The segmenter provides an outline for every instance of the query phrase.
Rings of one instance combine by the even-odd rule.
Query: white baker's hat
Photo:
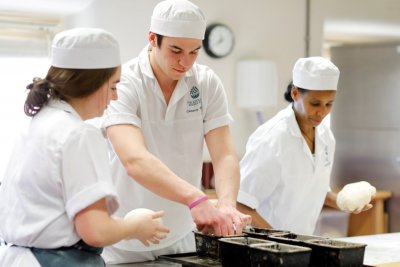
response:
[[[121,64],[119,48],[118,42],[116,40],[110,33],[104,30],[96,28],[75,28],[73,29],[64,31],[59,33],[54,37],[52,45],[52,56],[51,65],[55,67],[70,69],[96,69],[113,68],[118,66]]]
[[[154,9],[151,19],[150,31],[164,36],[173,37],[194,38],[203,40],[206,27],[206,20],[204,15],[200,8],[188,0],[164,0],[157,4]]]
[[[300,88],[311,90],[337,90],[337,88],[340,72],[338,68],[330,61],[322,57],[309,57],[307,58],[302,58],[298,59],[294,66],[293,71],[293,85],[294,85]]]

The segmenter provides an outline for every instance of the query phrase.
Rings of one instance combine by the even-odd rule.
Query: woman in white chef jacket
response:
[[[110,216],[118,207],[116,193],[112,183],[106,142],[99,129],[83,121],[101,115],[111,99],[117,99],[116,85],[120,79],[120,60],[118,43],[111,34],[101,29],[78,28],[59,33],[54,39],[52,47],[52,63],[45,79],[35,78],[32,84],[28,85],[29,92],[25,104],[25,113],[32,118],[30,125],[16,144],[0,189],[0,236],[13,245],[4,250],[0,256],[0,266],[58,266],[105,266],[104,262],[100,255],[103,246],[109,245],[124,239],[137,238],[145,245],[159,242],[168,230],[162,225],[153,220],[162,216],[162,211],[126,219],[114,218]]]
[[[240,211],[253,216],[253,226],[280,229],[305,234],[312,234],[323,204],[336,208],[336,194],[330,190],[330,179],[335,149],[335,139],[329,127],[323,123],[323,119],[330,113],[335,99],[340,70],[330,61],[321,57],[299,58],[293,69],[293,82],[285,93],[285,98],[290,104],[261,126],[250,136],[246,148],[246,152],[240,163],[241,173],[241,183],[238,198],[238,207]],[[356,212],[367,209],[373,206],[367,204]]]

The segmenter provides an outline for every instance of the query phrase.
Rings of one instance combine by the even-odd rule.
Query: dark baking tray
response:
[[[165,260],[181,264],[184,267],[222,267],[221,262],[219,259],[212,258],[204,256],[198,256],[196,252],[192,252],[194,253],[187,253],[175,254],[163,255],[159,256],[159,258]]]
[[[166,255],[162,255],[158,257],[159,259],[176,263],[180,264],[184,267],[222,267],[220,260],[207,257],[204,257],[198,256],[196,252],[195,252],[190,253],[172,254]],[[374,267],[367,265],[363,265],[363,267]],[[242,267],[244,266],[239,266]]]

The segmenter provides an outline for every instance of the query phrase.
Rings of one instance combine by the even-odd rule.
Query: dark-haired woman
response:
[[[54,39],[52,49],[52,63],[45,79],[35,78],[28,87],[29,91],[25,104],[25,113],[32,118],[29,126],[17,142],[10,159],[0,190],[0,235],[7,243],[14,244],[0,254],[0,266],[43,266],[105,266],[100,254],[103,247],[127,238],[137,238],[146,245],[159,242],[168,230],[152,219],[162,217],[162,211],[125,220],[109,216],[118,208],[117,197],[112,182],[106,143],[100,131],[84,121],[101,115],[110,101],[117,98],[116,86],[120,79],[120,61],[118,44],[112,35],[100,29],[80,28],[59,33]]]
[[[322,120],[331,112],[335,98],[339,76],[339,70],[332,62],[321,57],[311,57],[309,58],[300,58],[296,63],[293,70],[293,83],[289,85],[285,94],[285,99],[291,103],[268,121],[262,125],[250,136],[246,148],[246,152],[240,164],[241,172],[241,183],[238,198],[238,210],[253,216],[252,224],[256,226],[286,230],[302,234],[313,234],[320,212],[324,204],[336,208],[336,194],[330,190],[330,179],[335,149],[335,139],[330,129]],[[364,209],[371,208],[369,204]]]

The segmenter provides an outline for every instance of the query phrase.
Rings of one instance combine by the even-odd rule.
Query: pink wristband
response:
[[[208,200],[208,196],[206,195],[203,196],[194,201],[190,204],[189,204],[188,208],[189,206],[189,209],[191,209],[201,203]]]

